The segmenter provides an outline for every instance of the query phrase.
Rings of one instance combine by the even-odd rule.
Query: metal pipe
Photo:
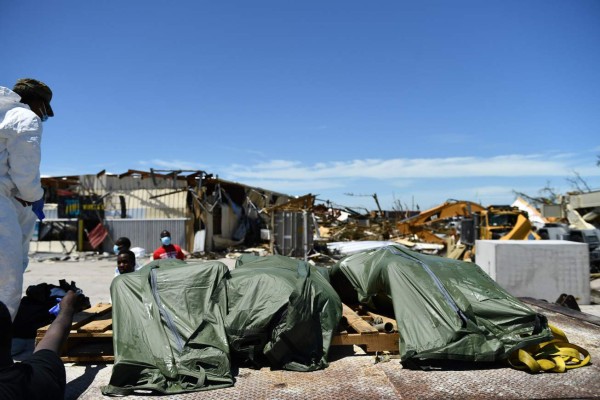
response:
[[[394,325],[390,322],[384,322],[373,326],[380,332],[392,333],[394,330]]]

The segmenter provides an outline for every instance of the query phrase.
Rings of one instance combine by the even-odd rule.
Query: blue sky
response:
[[[407,205],[418,204],[422,210],[451,198],[481,202],[485,205],[513,202],[513,189],[535,195],[547,184],[562,193],[572,188],[567,179],[577,171],[592,188],[600,188],[600,169],[596,164],[600,149],[600,2],[596,0],[420,1],[182,1],[35,1],[3,2],[0,13],[1,85],[11,87],[19,77],[34,77],[47,83],[54,91],[53,107],[56,114],[44,126],[42,175],[94,174],[102,170],[118,173],[131,169],[202,169],[226,179],[297,195],[313,193],[339,204],[376,208],[371,198],[345,195],[377,193],[383,207],[390,209],[395,200]]]

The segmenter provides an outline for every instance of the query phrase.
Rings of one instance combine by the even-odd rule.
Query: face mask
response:
[[[171,238],[167,236],[168,237],[163,237],[162,236],[161,241],[163,245],[167,246],[171,244]]]
[[[114,244],[113,250],[115,254],[118,254],[119,252],[119,246],[115,245]]]

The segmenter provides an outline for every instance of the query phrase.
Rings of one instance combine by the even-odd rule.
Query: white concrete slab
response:
[[[590,304],[590,285],[589,254],[587,244],[555,240],[533,241],[515,241],[483,240],[476,242],[476,263],[493,279],[511,294],[518,297],[530,297],[555,302],[562,293],[573,295],[579,304]]]

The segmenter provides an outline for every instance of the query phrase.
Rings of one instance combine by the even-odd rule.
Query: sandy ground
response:
[[[64,279],[68,282],[74,281],[78,287],[82,289],[86,296],[90,297],[90,303],[95,304],[101,302],[105,303],[110,301],[110,285],[113,278],[116,265],[116,257],[111,257],[106,259],[100,259],[94,258],[81,261],[76,260],[58,261],[48,260],[39,262],[35,259],[30,259],[29,266],[24,275],[24,292],[29,285],[33,285],[45,282],[46,283],[58,285],[59,279]]]

